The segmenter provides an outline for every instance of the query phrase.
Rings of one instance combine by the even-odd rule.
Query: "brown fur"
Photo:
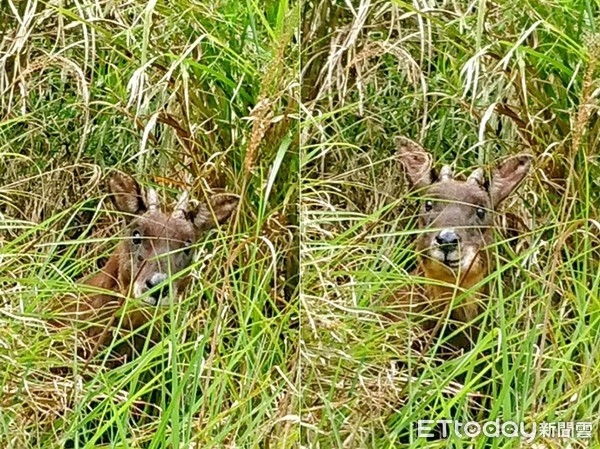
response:
[[[449,167],[444,167],[438,175],[432,168],[432,157],[421,146],[406,138],[397,138],[398,155],[413,189],[418,189],[423,199],[419,216],[419,228],[423,231],[416,240],[418,255],[418,268],[411,274],[433,280],[425,286],[413,285],[410,289],[397,292],[395,296],[395,311],[391,314],[394,319],[406,319],[407,315],[418,317],[423,327],[429,330],[439,327],[440,320],[449,313],[450,319],[467,324],[477,318],[485,304],[486,289],[477,285],[489,274],[492,267],[489,246],[493,243],[494,213],[503,200],[511,194],[528,172],[531,160],[528,155],[519,155],[505,161],[493,170],[489,187],[484,183],[482,170],[477,170],[465,181],[455,180]],[[450,310],[451,301],[469,290],[468,296]]]
[[[96,347],[106,345],[113,337],[114,324],[118,323],[122,312],[122,328],[129,331],[142,327],[153,316],[155,307],[173,298],[187,286],[188,278],[176,274],[191,264],[193,245],[205,231],[227,220],[237,206],[238,200],[233,196],[213,197],[209,204],[203,204],[193,213],[187,212],[187,196],[182,197],[172,213],[162,212],[158,206],[156,192],[149,190],[145,200],[136,181],[127,175],[117,174],[109,180],[109,193],[115,207],[125,215],[129,222],[127,234],[101,270],[83,283],[93,291],[76,298],[64,299],[61,306],[62,324],[66,322],[85,323],[85,332]]]

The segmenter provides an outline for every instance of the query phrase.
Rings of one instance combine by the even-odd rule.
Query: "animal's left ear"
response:
[[[202,203],[194,214],[192,219],[194,225],[198,231],[205,231],[214,227],[227,221],[237,207],[239,200],[236,196],[229,195],[211,197],[209,203]]]
[[[523,154],[512,157],[504,161],[493,170],[490,188],[490,193],[494,207],[496,207],[510,195],[518,186],[527,174],[531,166],[532,156]]]
[[[118,211],[123,212],[130,218],[135,215],[143,214],[147,208],[142,196],[140,187],[133,177],[122,173],[116,173],[108,180],[108,193],[113,204]]]

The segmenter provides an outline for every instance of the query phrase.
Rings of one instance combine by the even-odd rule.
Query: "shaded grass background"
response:
[[[295,383],[297,343],[297,224],[295,207],[297,192],[296,74],[298,60],[293,35],[299,12],[288,1],[251,2],[9,2],[2,3],[2,41],[0,49],[0,351],[1,365],[0,446],[13,448],[98,447],[290,447],[295,439]],[[163,326],[163,342],[147,348],[141,357],[117,369],[108,370],[103,353],[89,363],[76,357],[74,331],[58,332],[47,325],[53,305],[64,295],[82,293],[76,281],[98,269],[114,248],[120,220],[103,199],[105,182],[115,168],[134,174],[143,184],[159,187],[166,198],[173,200],[178,189],[189,188],[199,200],[221,190],[238,194],[243,201],[233,223],[206,236],[191,269],[194,280],[182,304],[157,313],[151,325]]]
[[[599,343],[600,315],[599,184],[597,91],[599,44],[596,25],[597,4],[586,2],[558,2],[537,0],[524,2],[439,2],[433,7],[420,2],[359,1],[350,3],[304,2],[302,53],[302,290],[301,297],[302,339],[301,354],[302,442],[311,447],[523,447],[519,440],[478,438],[431,441],[415,438],[418,419],[491,420],[533,422],[592,421],[593,439],[537,438],[536,447],[598,447],[600,380]],[[418,335],[409,323],[388,323],[381,317],[393,293],[412,284],[428,282],[409,276],[415,262],[414,247],[416,198],[406,190],[393,143],[394,135],[405,135],[421,142],[441,163],[454,163],[459,171],[481,165],[489,170],[496,159],[523,151],[535,155],[535,166],[525,184],[503,207],[497,218],[497,269],[485,280],[490,290],[490,302],[477,324],[484,330],[474,348],[453,360],[440,359],[440,341],[430,347],[424,358],[408,348]]]

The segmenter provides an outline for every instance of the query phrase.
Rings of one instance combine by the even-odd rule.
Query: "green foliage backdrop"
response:
[[[301,367],[303,442],[325,447],[521,447],[519,442],[484,438],[434,442],[416,438],[417,419],[493,420],[533,422],[592,421],[598,429],[599,391],[600,265],[598,213],[600,206],[599,126],[597,97],[600,49],[596,18],[598,5],[592,2],[520,1],[478,2],[353,1],[303,3],[302,82],[302,339]],[[491,299],[477,323],[483,330],[475,348],[451,360],[441,357],[441,342],[433,343],[424,356],[409,349],[415,337],[406,322],[391,323],[383,318],[394,293],[412,284],[428,282],[409,275],[415,263],[414,240],[416,201],[405,185],[392,139],[397,134],[419,141],[432,152],[439,164],[452,162],[460,173],[481,164],[488,172],[497,159],[524,151],[536,157],[532,174],[497,216],[497,269],[486,279]],[[564,447],[565,440],[537,439],[539,447]],[[590,441],[568,441],[575,447],[587,447]]]
[[[249,2],[182,2],[43,1],[2,2],[0,62],[0,233],[0,351],[1,365],[0,447],[242,447],[291,446],[297,431],[289,418],[294,410],[293,388],[297,342],[297,257],[296,206],[298,186],[296,73],[298,69],[294,36],[299,11],[287,1]],[[120,222],[104,199],[106,181],[114,169],[132,173],[143,185],[159,187],[162,196],[172,202],[178,189],[187,188],[200,200],[221,190],[240,195],[241,204],[234,220],[202,241],[191,272],[194,280],[182,304],[157,313],[154,326],[164,321],[164,340],[133,361],[112,371],[105,366],[106,352],[89,361],[78,358],[73,330],[57,331],[47,324],[62,296],[81,292],[77,281],[96,270],[114,247]]]

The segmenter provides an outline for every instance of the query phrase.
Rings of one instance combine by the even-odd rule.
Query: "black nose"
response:
[[[153,288],[158,284],[152,281],[154,280],[150,279],[147,279],[146,282],[146,286],[148,290],[152,289]]]
[[[440,246],[441,250],[445,252],[449,252],[457,248],[459,242],[459,238],[457,234],[453,231],[449,230],[442,230],[436,237],[436,241]]]
[[[144,282],[148,290],[152,289],[165,281],[167,276],[161,273],[156,273],[153,275]],[[156,300],[163,297],[165,288],[163,285],[163,287],[151,293],[150,292],[150,296]]]

